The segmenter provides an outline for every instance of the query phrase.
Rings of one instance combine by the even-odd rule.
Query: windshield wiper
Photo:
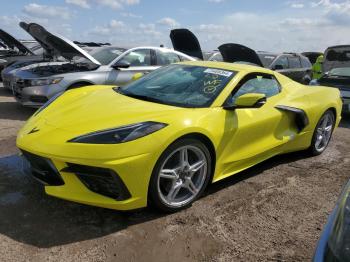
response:
[[[125,92],[120,88],[113,88],[114,91],[120,94],[137,99],[145,101],[152,102],[160,103],[164,104],[164,101],[163,101],[159,99],[143,95],[141,95],[130,93]]]

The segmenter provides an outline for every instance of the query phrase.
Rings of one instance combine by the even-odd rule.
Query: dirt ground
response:
[[[15,146],[16,132],[34,111],[18,106],[9,93],[0,88],[0,261],[196,261],[306,261],[311,259],[319,237],[328,215],[334,206],[342,187],[350,177],[350,117],[345,117],[336,131],[329,147],[323,155],[311,158],[304,153],[295,153],[276,157],[231,178],[210,186],[205,196],[196,202],[191,208],[175,214],[166,215],[147,209],[125,213],[86,206],[68,202],[45,195],[42,187],[22,171],[22,164]]]

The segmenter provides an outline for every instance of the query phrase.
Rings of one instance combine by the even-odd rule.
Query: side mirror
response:
[[[283,70],[284,69],[283,65],[282,65],[276,64],[278,65],[274,65],[272,69],[275,70]]]
[[[121,68],[128,68],[130,67],[130,63],[121,61],[116,62],[113,66],[112,64],[112,68],[117,69],[115,70],[119,70]]]
[[[266,98],[265,94],[253,93],[247,93],[237,98],[234,105],[235,108],[258,108],[262,106],[266,103]]]
[[[140,72],[139,73],[135,73],[132,77],[132,81],[135,81],[139,79],[144,76],[144,74]]]

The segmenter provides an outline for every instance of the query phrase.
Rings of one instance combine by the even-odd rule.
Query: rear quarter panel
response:
[[[338,126],[341,119],[342,106],[342,102],[339,90],[335,88],[319,86],[306,86],[303,88],[307,94],[310,106],[309,114],[310,124],[311,127],[315,127],[320,118],[328,109],[332,109],[335,113],[336,117],[336,127]]]

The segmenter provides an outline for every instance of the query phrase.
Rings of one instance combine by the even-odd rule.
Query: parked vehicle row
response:
[[[52,97],[61,92],[74,88],[97,84],[107,84],[124,85],[132,80],[133,75],[140,73],[146,74],[162,66],[182,61],[188,61],[195,60],[195,58],[175,50],[157,47],[137,47],[129,49],[115,46],[107,46],[93,50],[90,54],[69,40],[59,35],[50,33],[46,29],[36,23],[26,24],[22,22],[21,26],[49,52],[55,54],[55,57],[64,57],[64,62],[51,62],[31,63],[25,64],[21,62],[14,63],[2,71],[2,75],[4,83],[4,87],[12,90],[15,97],[23,106],[40,107]],[[176,37],[171,40],[176,44]]]
[[[330,47],[325,51],[322,66],[322,71],[324,72],[319,79],[316,79],[311,82],[311,85],[320,85],[332,87],[337,88],[340,90],[343,101],[343,112],[350,112],[350,45],[342,45],[340,46],[334,46]]]

